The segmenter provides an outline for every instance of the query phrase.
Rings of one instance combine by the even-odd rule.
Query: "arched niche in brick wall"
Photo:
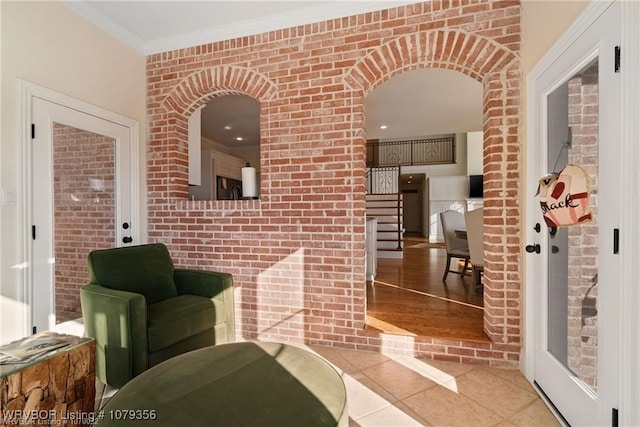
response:
[[[195,111],[205,105],[212,99],[227,95],[246,95],[255,99],[261,104],[273,100],[277,94],[276,84],[265,76],[251,69],[237,66],[216,66],[197,71],[182,79],[160,103],[160,108],[167,120],[167,134],[173,136],[168,139],[168,144],[176,145],[167,151],[173,151],[176,168],[172,173],[171,182],[165,187],[168,191],[167,198],[185,199],[189,196],[188,181],[188,120]],[[259,120],[264,119],[262,113]]]
[[[388,41],[357,61],[345,75],[344,84],[361,95],[363,105],[365,96],[383,83],[400,73],[417,68],[443,68],[457,71],[483,83],[483,144],[485,256],[484,295],[484,332],[496,343],[512,343],[520,341],[520,287],[519,260],[520,244],[519,173],[520,91],[520,59],[510,50],[490,39],[460,30],[431,30],[404,35]]]
[[[253,97],[242,94],[217,94],[206,101],[202,108],[195,113],[189,123],[189,199],[201,201],[216,200],[235,200],[256,197],[260,181],[260,103]],[[246,170],[247,179],[255,175],[255,186],[247,182],[242,182],[243,169],[248,163],[256,173],[251,175],[251,169]]]

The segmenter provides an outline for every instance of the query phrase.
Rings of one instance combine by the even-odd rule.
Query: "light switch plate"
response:
[[[0,192],[0,198],[2,206],[11,206],[15,205],[15,191],[5,190],[7,189],[1,189]]]

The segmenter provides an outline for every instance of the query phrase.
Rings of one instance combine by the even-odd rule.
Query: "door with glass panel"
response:
[[[89,279],[86,257],[91,250],[120,246],[132,242],[131,205],[131,189],[130,128],[50,101],[34,97],[32,101],[33,134],[31,149],[31,210],[30,215],[32,224],[30,231],[32,269],[28,287],[29,300],[31,304],[31,332],[50,330],[58,323],[81,317],[79,290]]]
[[[620,70],[618,66],[621,18],[618,3],[610,5],[540,77],[535,83],[537,137],[528,153],[528,165],[543,182],[528,182],[530,210],[527,252],[528,283],[535,288],[535,347],[534,380],[570,425],[610,425],[618,401],[619,285],[619,260],[617,252],[621,178],[616,163],[620,155]],[[552,218],[555,208],[559,212],[566,206],[576,207],[587,200],[591,218],[570,226],[555,226],[553,220],[544,221],[542,212]],[[560,177],[554,191],[559,199],[552,202],[545,198],[545,185],[555,179],[551,174],[563,171],[567,165],[577,165],[587,174],[586,187],[573,193],[567,191],[575,187],[577,176]],[[556,218],[558,223],[563,223],[563,218]]]

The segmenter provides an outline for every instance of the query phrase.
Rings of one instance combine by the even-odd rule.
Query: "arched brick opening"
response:
[[[169,137],[166,142],[170,145],[162,150],[165,154],[170,154],[171,165],[167,164],[167,160],[155,147],[151,140],[149,150],[155,154],[151,157],[155,160],[149,163],[149,167],[153,170],[167,170],[166,180],[157,182],[159,178],[156,172],[154,191],[161,191],[165,198],[186,198],[188,194],[188,120],[195,110],[214,97],[233,94],[241,94],[251,96],[262,104],[273,99],[277,95],[276,85],[263,75],[251,69],[234,66],[220,66],[197,71],[181,80],[160,103],[160,108],[166,124],[166,132]]]
[[[487,38],[457,30],[433,30],[402,36],[387,42],[360,59],[345,75],[345,84],[356,91],[361,91],[363,98],[381,84],[399,73],[418,68],[442,68],[460,72],[481,82],[483,86],[484,177],[485,181],[484,210],[485,236],[484,322],[485,332],[495,344],[519,341],[520,304],[519,249],[519,213],[517,190],[519,186],[518,155],[519,113],[517,109],[519,102],[519,76],[517,58],[511,51]]]
[[[167,111],[174,111],[189,116],[202,102],[202,97],[211,98],[214,93],[218,95],[243,93],[260,100],[268,100],[274,98],[277,92],[276,85],[265,76],[251,69],[234,66],[219,66],[197,71],[183,79],[163,100],[162,105]]]

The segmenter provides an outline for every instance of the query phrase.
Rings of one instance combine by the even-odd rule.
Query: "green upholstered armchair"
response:
[[[166,246],[160,243],[93,251],[88,256],[88,263],[91,276],[90,283],[81,288],[80,295],[86,336],[96,339],[96,376],[102,382],[118,388],[150,367],[179,354],[210,345],[233,342],[235,336],[234,321],[233,283],[231,274],[226,273],[175,269]]]

